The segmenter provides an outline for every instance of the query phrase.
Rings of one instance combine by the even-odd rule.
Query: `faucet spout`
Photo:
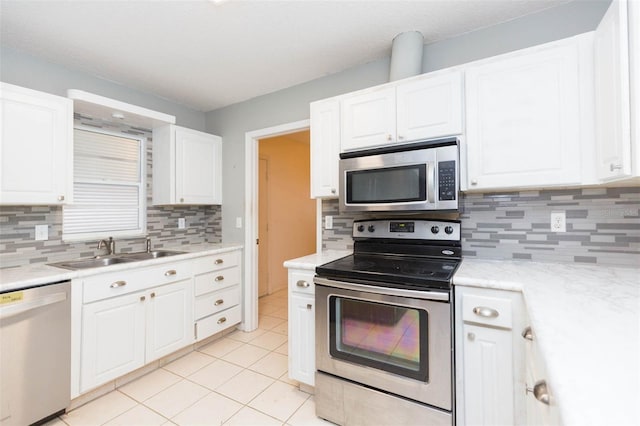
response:
[[[106,255],[110,255],[115,254],[115,242],[112,237],[109,237],[108,241],[104,239],[99,241],[97,248],[99,250],[103,248],[104,247],[107,251]]]

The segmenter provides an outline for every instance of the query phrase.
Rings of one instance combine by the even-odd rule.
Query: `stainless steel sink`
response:
[[[136,260],[142,260],[153,259],[176,255],[186,253],[182,251],[164,250],[154,250],[156,251],[144,252],[139,252],[123,254],[117,255],[123,257],[127,259]]]
[[[109,256],[92,258],[86,259],[87,258],[48,264],[51,266],[57,267],[65,269],[76,270],[103,267],[123,263],[139,261],[160,258],[168,256],[172,256],[185,253],[181,251],[161,250],[156,250],[154,251],[146,252],[124,253]]]
[[[52,263],[48,265],[66,269],[75,270],[92,268],[108,266],[116,264],[130,262],[135,260],[131,259],[123,258],[118,256],[116,257],[106,257],[100,258],[82,259]]]

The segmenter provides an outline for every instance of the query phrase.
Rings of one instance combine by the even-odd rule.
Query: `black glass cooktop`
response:
[[[353,281],[378,283],[392,287],[418,289],[437,288],[449,289],[451,285],[451,279],[460,262],[458,259],[443,259],[415,256],[380,254],[360,254],[356,253],[317,267],[316,274],[321,277]]]

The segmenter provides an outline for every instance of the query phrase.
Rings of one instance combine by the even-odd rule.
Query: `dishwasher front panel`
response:
[[[70,302],[70,281],[61,283],[13,291],[0,294],[0,426],[28,425],[48,417],[61,411],[68,407],[70,400],[71,307]]]

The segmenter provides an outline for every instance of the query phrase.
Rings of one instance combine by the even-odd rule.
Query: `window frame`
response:
[[[147,233],[147,175],[146,177],[147,138],[143,136],[137,136],[119,131],[115,131],[79,124],[74,124],[73,130],[79,130],[111,136],[135,140],[140,143],[139,150],[139,158],[138,171],[140,179],[137,185],[139,188],[138,195],[138,229],[134,230],[114,231],[94,231],[75,234],[64,234],[64,227],[65,219],[64,210],[65,206],[63,206],[62,217],[62,240],[66,242],[78,242],[103,239],[107,237],[120,238],[130,238],[145,237]],[[75,192],[76,181],[75,172],[75,153],[74,155],[73,191]],[[78,183],[96,183],[88,181]],[[115,180],[106,182],[115,184]],[[77,204],[74,196],[74,202],[70,205]],[[75,149],[75,136],[74,138],[74,151]],[[129,186],[136,186],[132,184]]]

